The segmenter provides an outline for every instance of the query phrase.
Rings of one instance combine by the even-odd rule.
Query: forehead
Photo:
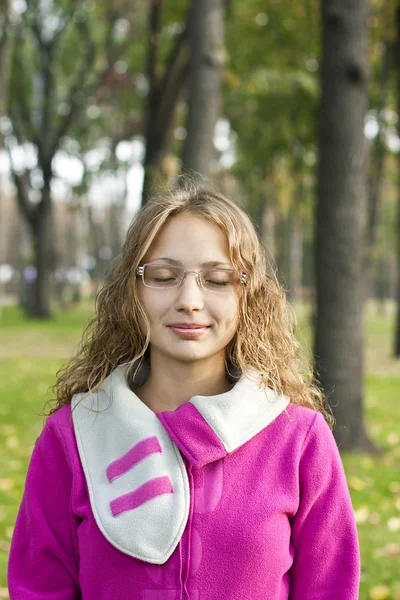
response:
[[[199,263],[211,261],[218,261],[230,263],[230,258],[228,240],[224,231],[217,225],[207,218],[190,214],[180,214],[170,218],[157,235],[146,254],[145,259],[150,260],[157,258],[169,257],[184,264],[194,262]]]

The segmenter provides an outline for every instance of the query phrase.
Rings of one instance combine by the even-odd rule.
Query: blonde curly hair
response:
[[[178,187],[157,194],[140,210],[131,223],[120,256],[97,296],[95,313],[85,330],[80,345],[69,363],[57,373],[57,382],[54,388],[56,406],[50,410],[50,414],[70,402],[74,394],[94,392],[118,365],[129,363],[127,377],[129,385],[134,386],[134,379],[149,347],[149,322],[137,294],[136,277],[137,269],[155,237],[165,223],[175,215],[187,213],[206,218],[221,227],[228,239],[230,256],[235,268],[247,274],[247,284],[242,287],[239,304],[240,316],[236,333],[226,350],[226,364],[251,378],[256,374],[261,385],[287,395],[292,402],[322,412],[331,426],[333,420],[320,389],[313,380],[312,369],[301,356],[300,347],[294,336],[294,321],[289,314],[285,293],[266,257],[251,220],[239,206],[212,188],[188,182]]]

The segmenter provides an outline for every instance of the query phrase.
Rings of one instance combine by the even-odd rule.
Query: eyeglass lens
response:
[[[167,288],[176,287],[180,284],[184,277],[185,272],[183,268],[167,265],[145,265],[144,270],[144,282],[146,286],[157,288]],[[239,274],[236,270],[222,269],[201,270],[199,277],[203,287],[208,290],[226,293],[237,288],[240,282]]]

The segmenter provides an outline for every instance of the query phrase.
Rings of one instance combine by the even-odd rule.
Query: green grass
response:
[[[366,393],[367,427],[370,435],[384,452],[383,456],[349,455],[342,456],[357,520],[362,558],[362,577],[360,599],[375,597],[368,594],[378,586],[383,586],[382,595],[376,598],[388,598],[398,600],[400,596],[400,433],[400,406],[398,399],[400,388],[400,378],[377,376],[367,377]]]
[[[362,558],[362,577],[360,599],[400,600],[400,364],[390,356],[393,316],[372,313],[368,318],[366,333],[367,347],[366,408],[367,427],[372,439],[385,451],[381,456],[345,455],[343,459],[358,524]],[[0,454],[3,458],[0,464],[0,598],[8,598],[6,584],[6,566],[11,535],[23,489],[27,466],[34,442],[40,432],[43,422],[42,412],[46,400],[52,397],[50,387],[54,384],[56,371],[65,363],[79,339],[85,323],[90,316],[91,306],[85,305],[69,312],[58,312],[52,321],[25,320],[17,308],[9,307],[4,308],[0,325]],[[300,317],[301,338],[309,344],[310,334],[305,317]]]

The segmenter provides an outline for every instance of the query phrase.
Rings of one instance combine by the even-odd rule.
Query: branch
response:
[[[129,46],[132,42],[132,38],[129,35],[124,42],[119,44],[120,45],[115,44],[113,35],[112,35],[115,23],[121,16],[121,12],[110,11],[109,16],[110,14],[109,20],[110,26],[107,33],[106,42],[106,47],[105,66],[95,75],[95,79],[88,89],[88,96],[93,95],[103,84],[105,82],[110,71],[114,66],[117,61]],[[122,10],[126,10],[124,6]]]
[[[146,70],[149,84],[150,91],[155,90],[157,86],[156,72],[157,68],[157,59],[160,39],[161,17],[161,13],[162,5],[160,0],[151,0],[150,13],[149,12],[148,41],[148,58]]]
[[[166,122],[168,127],[181,91],[187,80],[189,75],[190,60],[189,55],[184,59],[181,58],[185,50],[192,18],[193,9],[191,7],[188,11],[184,30],[178,36],[167,61],[163,77],[160,86],[161,94],[155,117],[157,123],[156,128],[165,126]]]
[[[55,33],[52,41],[55,48],[59,46],[62,36],[66,33],[68,26],[74,19],[75,14],[77,10],[81,8],[82,3],[78,0],[69,0],[71,5],[69,10],[65,12],[65,19],[61,19],[62,23]]]
[[[183,85],[187,77],[189,64],[187,59],[182,67],[182,56],[188,36],[189,27],[191,21],[192,9],[188,9],[185,26],[184,30],[178,35],[166,62],[162,79],[156,79],[154,71],[155,69],[154,61],[156,56],[151,56],[151,52],[155,52],[151,45],[149,47],[148,74],[150,86],[146,125],[147,136],[148,138],[151,131],[162,131],[164,136],[168,129],[173,115],[175,106]]]
[[[173,77],[173,72],[181,56],[182,51],[184,50],[184,46],[188,38],[189,25],[191,18],[191,10],[189,10],[184,30],[178,35],[174,46],[171,51],[165,67],[164,74],[161,84],[161,89],[164,89],[168,87],[170,78]]]
[[[384,131],[385,121],[384,123],[383,112],[387,105],[389,90],[389,81],[391,65],[394,51],[393,45],[389,42],[384,42],[381,72],[379,101],[378,112],[378,118],[379,132],[376,138],[375,146],[376,148],[376,163],[374,166],[374,174],[370,179],[369,183],[368,206],[368,218],[366,231],[367,245],[368,250],[372,250],[376,242],[378,223],[378,217],[379,207],[381,200],[381,190],[385,156]]]
[[[22,213],[25,217],[29,225],[33,227],[35,223],[37,217],[35,208],[29,200],[27,189],[27,185],[25,182],[24,177],[18,174],[15,169],[12,158],[11,151],[7,143],[6,148],[8,154],[10,165],[11,175],[17,191],[17,199],[18,205]]]
[[[82,38],[85,42],[86,48],[78,73],[68,95],[67,103],[70,109],[61,122],[56,132],[53,141],[52,148],[53,154],[59,144],[60,139],[65,136],[71,125],[79,120],[82,111],[86,105],[85,101],[97,91],[105,81],[110,70],[131,42],[131,38],[128,36],[125,42],[118,46],[115,44],[113,34],[115,23],[122,13],[113,9],[109,10],[107,20],[109,26],[107,31],[105,43],[106,49],[105,66],[94,77],[92,82],[85,85],[89,73],[90,73],[95,57],[95,45],[90,33],[87,21],[81,21],[79,25],[82,31]],[[85,100],[81,101],[84,94]],[[128,2],[125,6],[131,6]]]
[[[4,52],[4,47],[5,49],[8,39],[9,35],[10,13],[10,0],[1,0],[0,7],[0,18],[1,26],[0,30],[2,34],[0,40],[0,65],[1,65]]]
[[[158,127],[161,124],[167,124],[168,128],[172,117],[177,101],[182,90],[188,79],[190,70],[190,62],[189,58],[180,68],[175,70],[174,76],[169,78],[168,82],[168,86],[164,89],[156,116]]]
[[[114,153],[116,148],[120,142],[131,138],[141,133],[142,131],[142,121],[139,117],[134,119],[129,119],[123,123],[122,127],[120,127],[118,132],[111,139],[111,149]]]
[[[52,142],[50,146],[50,154],[54,155],[59,144],[60,139],[65,136],[72,123],[78,119],[83,108],[83,103],[81,100],[85,88],[84,84],[95,58],[95,46],[90,34],[89,28],[86,20],[82,20],[79,24],[79,27],[82,31],[82,37],[85,41],[86,46],[81,63],[79,67],[75,81],[71,86],[68,96],[67,103],[69,107],[69,111],[61,121],[56,131]]]
[[[10,0],[1,0],[1,14],[0,19],[1,23],[0,54],[0,118],[4,115],[6,111],[7,96],[9,76],[10,68],[9,69],[11,50],[11,37],[10,32],[11,28],[10,19],[11,5]],[[0,144],[2,144],[2,135],[0,132]]]

